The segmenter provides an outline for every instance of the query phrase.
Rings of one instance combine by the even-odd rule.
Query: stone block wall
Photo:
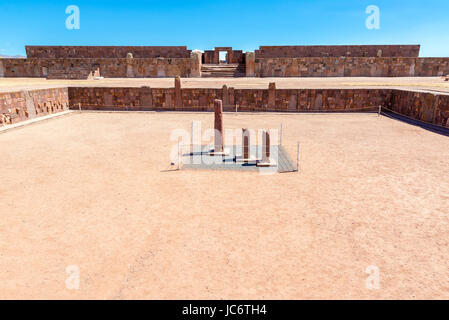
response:
[[[67,88],[58,88],[54,89],[49,89],[13,92],[0,93],[0,125],[12,124],[41,116],[60,112],[69,109],[68,90]]]
[[[0,125],[11,124],[49,114],[60,112],[69,108],[77,110],[80,103],[83,110],[119,110],[194,111],[212,111],[215,99],[223,100],[224,111],[243,111],[250,112],[254,111],[299,112],[356,112],[377,111],[380,105],[400,114],[414,119],[449,128],[449,94],[439,94],[422,91],[410,91],[391,89],[277,89],[273,83],[266,89],[237,89],[225,86],[219,89],[213,88],[189,88],[183,89],[179,85],[175,88],[126,87],[120,88],[110,88],[74,87],[0,93]]]
[[[128,53],[132,53],[134,58],[189,58],[190,56],[191,50],[187,50],[187,46],[26,46],[26,53],[28,58],[45,58],[49,59],[72,58],[126,58]]]
[[[448,127],[449,129],[449,94],[437,94],[422,92],[417,92],[398,90],[394,90],[392,100],[391,109],[396,112],[414,119],[441,126]]]
[[[276,89],[274,84],[267,89],[236,89],[224,86],[220,89],[211,88],[185,89],[144,87],[140,88],[68,88],[70,104],[76,108],[80,102],[83,109],[112,110],[145,110],[168,111],[176,110],[183,111],[212,111],[215,99],[223,100],[224,111],[245,111],[308,112],[317,112],[356,111],[360,112],[377,111],[380,105],[384,107],[417,120],[438,125],[449,127],[449,95],[424,92],[406,91],[391,89]]]
[[[313,58],[255,58],[255,75],[258,77],[387,77],[442,76],[449,73],[449,58],[342,58],[328,57],[324,58],[317,57]]]
[[[0,77],[44,77],[45,67],[48,71],[48,62],[40,59],[0,59]]]
[[[379,57],[379,53],[381,57],[419,57],[420,45],[348,45],[343,45],[339,46],[261,46],[256,52],[256,58],[288,58],[311,57]]]
[[[89,73],[99,68],[101,76],[111,78],[127,78],[125,77],[138,78],[171,77],[179,76],[184,77],[199,76],[200,64],[202,62],[192,58],[138,58],[129,59],[90,58],[76,58],[72,59],[0,59],[0,76],[9,77],[47,77],[51,79],[87,79]]]
[[[220,89],[206,88],[191,89],[180,89],[178,93],[174,88],[152,88],[148,87],[136,88],[69,88],[69,100],[76,109],[80,102],[84,109],[131,110],[179,110],[202,111],[213,110],[214,100],[221,99],[225,110],[233,112],[237,106],[239,111],[269,111],[290,112],[307,111],[311,112],[318,111],[350,111],[377,110],[379,105],[389,105],[391,100],[391,90],[371,90],[356,89],[352,90],[314,89],[236,89],[226,86]],[[180,105],[176,105],[176,101],[181,101]]]

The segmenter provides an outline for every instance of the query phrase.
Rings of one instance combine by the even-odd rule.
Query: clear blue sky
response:
[[[262,45],[373,44],[422,44],[421,56],[449,56],[449,0],[358,0],[311,0],[307,1],[277,0],[207,0],[111,1],[80,0],[62,1],[22,1],[0,0],[0,54],[6,55],[25,54],[24,45],[186,45],[191,49],[211,49],[216,46],[230,46],[250,52]],[[67,16],[65,10],[68,5],[77,5],[80,9],[80,30],[66,30],[65,23]],[[368,16],[364,11],[369,4],[380,7],[380,30],[368,30],[364,24]]]

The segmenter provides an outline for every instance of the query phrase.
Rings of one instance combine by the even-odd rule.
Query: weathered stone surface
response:
[[[5,69],[1,58],[0,61],[0,78],[4,77],[5,75]]]
[[[201,77],[202,60],[202,56],[201,52],[199,52],[195,51],[191,53],[190,62],[191,68],[190,73],[190,77]]]
[[[261,162],[264,163],[269,163],[270,161],[270,137],[269,132],[268,132],[264,130],[262,133],[262,158]]]
[[[243,159],[249,159],[250,157],[250,132],[248,129],[244,128],[242,130],[242,155]]]
[[[128,64],[126,58],[119,59],[88,58],[84,59],[1,59],[3,63],[5,72],[5,77],[46,77],[43,73],[43,67],[48,68],[48,78],[57,79],[87,79],[90,73],[99,67],[104,78],[122,78],[131,77],[140,78],[173,77],[177,76],[186,77],[190,77],[192,68],[192,59],[188,58],[179,58],[167,59],[162,58],[158,59],[148,58],[140,59],[136,58],[132,59],[132,63]]]
[[[0,106],[1,124],[6,124],[15,123],[31,119],[37,116],[41,116],[63,111],[69,109],[68,90],[67,88],[57,88],[55,89],[48,89],[27,91],[15,92],[10,92],[0,93]]]
[[[179,76],[175,78],[175,107],[177,108],[181,108],[183,107],[182,98],[181,79]]]
[[[256,76],[255,69],[255,53],[253,52],[247,52],[246,55],[245,59],[246,61],[246,76],[249,77],[254,77]]]
[[[115,49],[107,47],[85,47],[54,47],[33,48],[27,59],[1,59],[4,77],[47,77],[51,79],[87,79],[93,70],[99,67],[103,76],[107,78],[142,77],[201,77],[202,54],[184,49],[173,49],[174,51],[181,50],[184,54],[157,54],[150,50],[150,54],[139,53],[139,47],[119,47]],[[421,58],[413,56],[397,57],[397,52],[407,54],[407,50],[396,52],[387,45],[388,49],[382,49],[382,57],[378,57],[375,53],[363,56],[348,54],[334,56],[332,52],[313,56],[300,56],[296,55],[284,57],[283,53],[274,53],[267,56],[250,53],[241,54],[233,50],[233,59],[238,55],[238,61],[246,61],[246,76],[267,77],[370,77],[441,76],[449,73],[449,58]],[[161,47],[154,52],[164,52],[165,47]],[[132,53],[133,58],[127,57],[127,53]],[[0,77],[3,72],[0,65]],[[243,69],[236,74],[241,74]]]
[[[227,63],[234,64],[240,64],[244,62],[244,55],[242,50],[235,50],[234,51],[232,47],[215,47],[214,50],[206,50],[204,53],[204,63],[207,64],[219,64],[220,60],[219,53],[225,51],[227,52]]]
[[[26,46],[26,53],[28,58],[46,58],[50,59],[67,58],[125,58],[129,52],[132,54],[134,58],[156,58],[160,57],[169,58],[189,58],[191,51],[184,46]]]
[[[271,109],[275,109],[276,105],[276,85],[274,82],[270,82],[272,83],[269,83],[268,96],[268,108]]]
[[[443,75],[449,73],[449,58],[395,58],[389,57],[385,58],[363,57],[304,57],[300,58],[257,58],[255,65],[255,73],[256,77],[363,77],[399,77],[420,76],[422,77]]]
[[[225,107],[229,105],[229,96],[228,89],[226,85],[223,85],[222,90],[222,94],[223,106]]]
[[[310,57],[341,57],[345,56],[358,57],[379,57],[379,50],[382,57],[419,57],[420,45],[342,45],[340,46],[261,46],[256,52],[256,58],[287,58]]]
[[[153,107],[152,96],[152,89],[149,87],[141,87],[140,94],[140,102],[139,106],[143,109],[151,108]]]
[[[35,104],[34,100],[31,96],[29,92],[30,91],[23,91],[24,96],[25,98],[26,110],[28,117],[28,119],[32,119],[36,117],[37,115],[36,109],[34,104]]]
[[[214,108],[215,118],[214,125],[215,133],[214,146],[215,144],[214,152],[224,152],[224,148],[223,143],[224,139],[223,132],[223,112],[222,101],[218,99],[214,101]]]
[[[175,88],[168,88],[130,87],[126,88],[94,87],[87,87],[81,88],[72,87],[64,88],[28,91],[29,97],[23,92],[12,92],[0,93],[0,112],[3,116],[4,121],[16,122],[26,120],[34,116],[39,116],[67,109],[70,105],[77,109],[80,102],[84,110],[94,109],[133,110],[171,110],[202,111],[214,110],[215,100],[222,99],[223,89],[201,88],[181,89],[182,107],[177,106],[179,102]],[[276,89],[274,111],[295,111],[304,112],[316,110],[327,111],[375,111],[380,105],[412,118],[448,127],[449,109],[449,95],[388,89]],[[234,109],[236,105],[241,112],[267,111],[269,96],[269,89],[240,89],[228,88],[230,108]],[[33,103],[35,112],[30,108]]]
[[[379,105],[391,108],[400,113],[416,119],[430,122],[435,124],[446,125],[447,121],[446,115],[449,110],[449,95],[437,95],[439,99],[431,100],[423,97],[432,93],[402,91],[389,89],[276,89],[274,95],[269,93],[269,89],[234,89],[228,88],[229,102],[233,109],[238,106],[239,111],[249,112],[254,111],[265,111],[270,103],[270,110],[279,111],[295,111],[304,112],[317,110],[322,111],[375,111]],[[105,99],[104,93],[108,92],[115,108],[119,110],[128,108],[132,110],[141,110],[145,105],[145,109],[158,110],[165,110],[174,104],[175,88],[68,88],[69,98],[72,104],[76,106],[80,102],[86,109],[101,109],[110,102]],[[215,89],[209,88],[191,89],[182,89],[182,110],[195,111],[205,111],[212,110],[216,99],[222,99],[223,89]]]

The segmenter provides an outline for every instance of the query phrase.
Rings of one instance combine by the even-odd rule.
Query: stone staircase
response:
[[[203,64],[201,69],[202,73],[202,77],[207,78],[215,78],[215,77],[219,78],[226,77],[230,78],[237,77],[246,77],[246,68],[245,64]]]

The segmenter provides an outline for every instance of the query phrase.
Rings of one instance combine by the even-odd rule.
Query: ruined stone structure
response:
[[[228,47],[217,47],[213,50],[207,50],[203,53],[189,51],[186,46],[174,47],[136,47],[42,46],[26,46],[27,59],[0,59],[0,77],[43,77],[51,79],[86,79],[94,72],[98,71],[101,76],[108,78],[197,77],[400,77],[427,76],[443,76],[449,74],[449,58],[419,58],[420,45],[407,45],[385,46],[367,45],[369,46],[262,46],[254,52],[245,52]],[[220,61],[220,51],[227,55],[225,61]]]
[[[219,64],[220,62],[219,52],[226,52],[227,57],[226,59],[226,63],[233,64],[240,64],[245,63],[245,58],[244,54],[242,50],[235,50],[234,51],[232,47],[217,47],[213,50],[206,50],[203,55],[203,63],[206,64]]]
[[[419,58],[419,46],[296,46],[262,47],[254,52],[247,53],[227,47],[219,47],[204,53],[189,50],[185,47],[62,47],[28,46],[26,59],[0,59],[0,77],[45,77],[49,79],[139,78],[154,77],[176,77],[174,88],[126,87],[119,88],[99,87],[75,87],[0,93],[0,108],[1,124],[9,124],[72,108],[77,109],[80,103],[84,109],[115,110],[162,110],[212,111],[219,106],[214,100],[220,99],[220,109],[226,111],[266,111],[289,112],[344,111],[358,111],[377,110],[379,105],[414,119],[449,128],[449,95],[443,93],[404,91],[393,89],[277,89],[274,81],[265,89],[236,89],[225,85],[220,89],[212,88],[182,89],[180,77],[223,76],[268,77],[384,77],[442,76],[449,75],[449,58]],[[220,62],[220,54],[225,50],[227,59]],[[217,121],[216,128],[221,128]]]

